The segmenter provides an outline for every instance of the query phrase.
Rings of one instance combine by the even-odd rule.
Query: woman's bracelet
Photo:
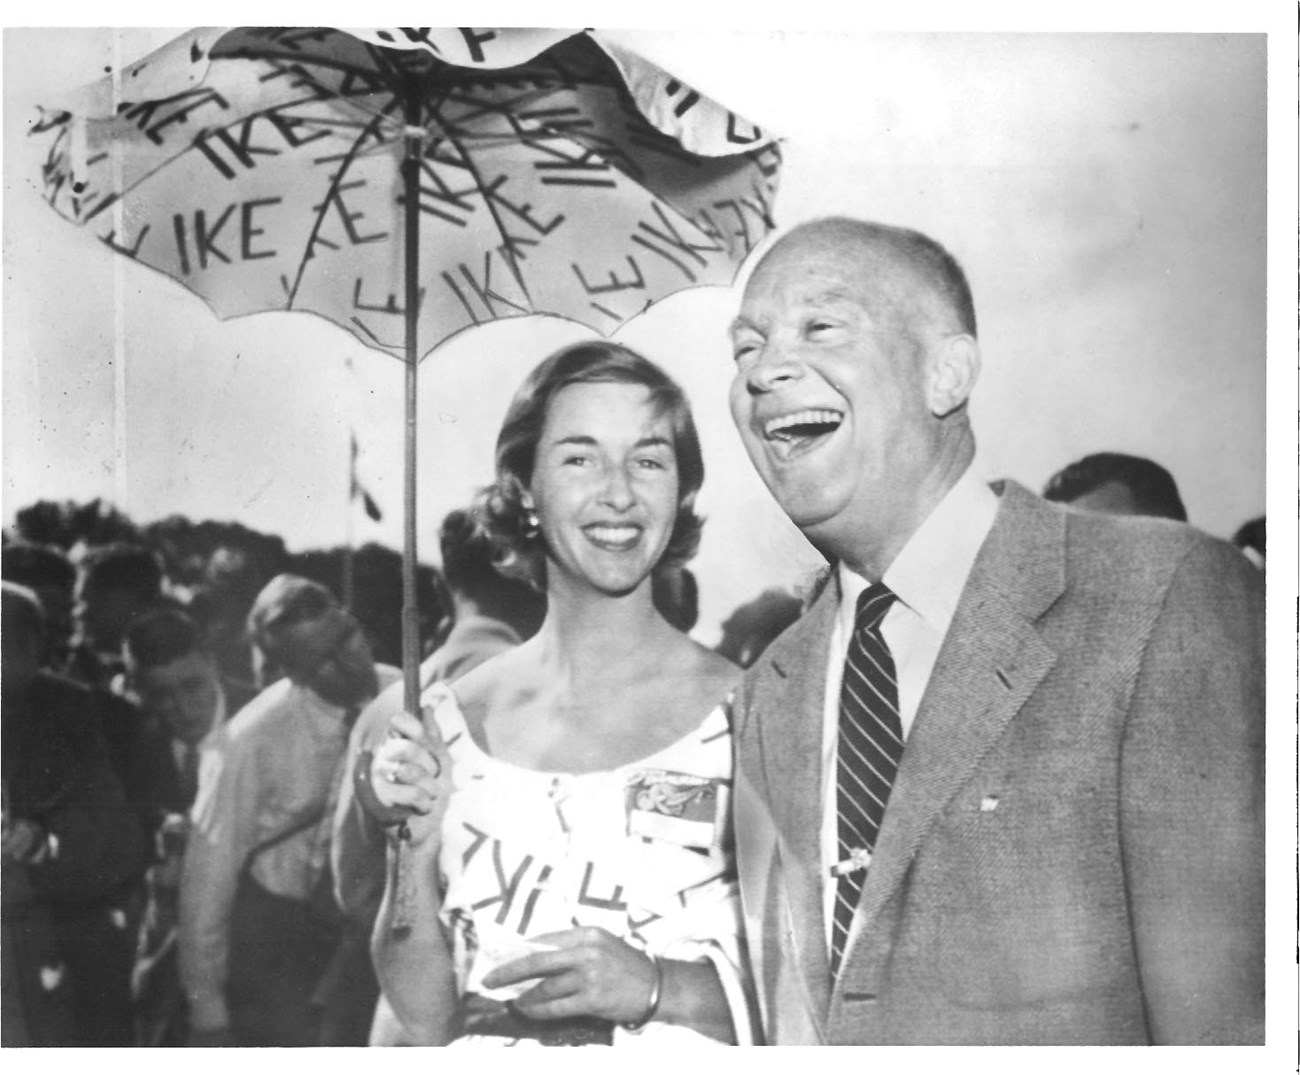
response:
[[[639,1031],[652,1021],[657,1014],[662,995],[664,980],[664,975],[662,963],[658,955],[646,952],[653,964],[655,976],[648,1002],[646,1011],[638,1021],[621,1023],[622,1029],[629,1031]]]

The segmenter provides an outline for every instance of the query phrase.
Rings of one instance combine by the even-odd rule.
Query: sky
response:
[[[1091,451],[1118,450],[1151,457],[1174,472],[1193,523],[1222,537],[1265,509],[1266,39],[1262,34],[881,33],[723,28],[606,32],[744,116],[782,135],[785,160],[774,212],[781,227],[835,212],[919,228],[942,241],[965,266],[975,294],[985,368],[970,405],[983,467],[990,477],[1012,477],[1037,490],[1059,467]],[[223,322],[181,286],[112,253],[50,211],[39,198],[39,159],[25,135],[36,105],[162,44],[173,32],[8,28],[4,35],[3,521],[37,498],[109,499],[142,523],[173,513],[237,521],[284,537],[291,550],[373,540],[401,548],[402,366],[334,326],[304,314],[266,314]],[[791,587],[821,562],[771,502],[749,466],[724,404],[732,367],[725,333],[738,299],[733,288],[702,288],[664,300],[614,334],[665,366],[689,391],[703,435],[708,473],[701,505],[709,520],[695,570],[701,584],[701,640],[713,642],[728,611],[770,585]],[[435,350],[420,366],[419,530],[424,558],[436,561],[436,523],[490,477],[491,447],[508,399],[526,370],[556,347],[592,332],[556,319],[528,318],[481,327]],[[356,431],[361,479],[385,512],[376,524],[347,503],[348,433]]]

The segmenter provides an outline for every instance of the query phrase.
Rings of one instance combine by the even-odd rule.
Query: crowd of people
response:
[[[400,1026],[381,1001],[367,946],[384,886],[386,837],[338,772],[350,734],[350,754],[375,745],[402,704],[396,670],[373,659],[370,634],[324,584],[291,573],[274,576],[246,610],[248,654],[225,660],[212,641],[211,601],[179,599],[157,549],[126,540],[88,547],[75,559],[57,546],[9,539],[4,548],[4,883],[6,1044],[127,1045],[232,1044],[367,1044],[374,1022],[380,1042],[404,1041]],[[422,686],[449,681],[536,633],[547,609],[539,589],[498,571],[495,551],[470,510],[456,510],[441,524],[441,582],[447,621],[421,671]],[[657,577],[655,604],[680,631],[693,627],[698,611],[694,577],[684,567]],[[776,616],[738,620],[727,643],[754,653],[797,614],[797,604]]]
[[[926,235],[864,222],[830,218],[795,228],[769,250],[748,281],[735,325],[732,413],[754,466],[781,507],[831,565],[806,595],[768,589],[728,618],[714,650],[692,640],[699,585],[688,567],[704,526],[694,507],[705,466],[687,398],[660,368],[627,347],[602,341],[567,346],[539,363],[518,390],[497,437],[495,480],[439,530],[446,625],[420,668],[421,712],[405,712],[399,671],[376,659],[372,633],[326,584],[291,572],[269,579],[244,612],[250,663],[223,661],[201,602],[179,600],[155,549],[120,543],[88,549],[75,562],[58,548],[10,541],[3,551],[4,1045],[504,1045],[1251,1042],[1263,1040],[1263,518],[1244,524],[1231,546],[1192,528],[1172,475],[1152,461],[1115,453],[1091,454],[1052,477],[1042,495],[982,473],[966,406],[981,368],[973,299],[957,261]]]

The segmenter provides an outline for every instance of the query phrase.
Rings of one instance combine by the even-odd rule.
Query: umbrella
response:
[[[115,250],[178,280],[204,298],[221,318],[279,309],[315,312],[406,363],[403,655],[408,709],[418,704],[415,505],[416,382],[419,359],[445,338],[479,323],[536,312],[568,317],[607,333],[657,299],[686,286],[729,283],[744,257],[775,224],[771,212],[781,154],[774,138],[633,53],[588,31],[496,29],[207,28],[190,31],[152,55],[44,111],[32,134],[50,141],[41,179],[50,205]]]

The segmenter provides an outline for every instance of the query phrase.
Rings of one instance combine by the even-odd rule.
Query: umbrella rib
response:
[[[637,183],[642,181],[645,171],[610,137],[557,127],[543,119],[535,117],[537,127],[526,132],[529,138],[538,143],[561,142],[569,143],[594,152],[613,167]],[[521,91],[510,100],[482,103],[454,88],[443,95],[443,99],[466,107],[467,112],[457,117],[458,123],[474,122],[486,115],[522,115],[521,105],[534,106],[562,93],[567,88],[562,84],[536,85],[530,90]],[[502,135],[472,135],[480,145],[500,144],[504,145],[519,142],[518,133]],[[617,88],[596,80],[587,80],[583,85],[617,93]],[[653,127],[633,104],[634,111],[649,128]]]
[[[302,103],[310,103],[317,99],[324,99],[344,105],[372,118],[386,116],[386,110],[366,106],[363,102],[364,95],[344,95],[315,76],[315,69],[354,75],[370,80],[377,75],[387,81],[386,89],[393,85],[393,67],[367,43],[362,43],[381,71],[369,72],[354,63],[334,59],[326,54],[300,52],[272,42],[232,48],[213,57],[213,63],[232,59],[265,63],[280,74],[291,74],[303,84],[326,96],[322,98],[306,98]],[[348,36],[345,31],[330,31]],[[292,70],[285,66],[292,64]]]
[[[388,118],[387,109],[379,111],[364,128],[361,134],[351,145],[333,176],[319,207],[309,236],[304,248],[292,287],[289,291],[287,308],[292,308],[318,235],[326,214],[340,187],[343,178],[357,156],[360,148],[380,125]]]
[[[159,161],[147,170],[138,175],[119,196],[123,196],[147,183],[160,173],[175,165],[177,159],[195,150],[197,138],[209,131],[227,131],[256,118],[317,103],[321,100],[317,95],[306,95],[300,98],[279,102],[272,107],[237,115],[226,122],[205,125],[190,141],[181,144],[174,154]],[[367,132],[379,122],[389,118],[384,111],[364,107],[355,99],[334,96],[332,100],[347,106],[368,117]],[[332,129],[342,125],[336,120],[324,120],[311,117],[301,118],[304,124],[315,126],[329,125]],[[89,220],[111,204],[111,200],[106,202],[85,220]],[[323,88],[315,83],[311,84],[318,89]]]
[[[441,128],[441,134],[455,146],[461,157],[460,163],[469,173],[503,241],[503,249],[509,252],[504,259],[530,307],[534,307],[534,301],[516,262],[515,256],[510,244],[510,237],[483,180],[482,174],[473,162],[467,148],[443,122],[439,115],[437,106],[431,103],[430,112]]]
[[[250,53],[246,58],[261,60],[275,68],[283,61],[295,61],[293,74],[321,94],[326,95],[322,99],[345,106],[372,118],[386,118],[386,109],[368,107],[364,102],[365,95],[345,95],[317,78],[312,71],[313,67],[349,74],[359,74],[368,77],[369,73],[353,65],[330,60],[326,57],[304,57],[291,54],[282,55],[269,53],[264,55]],[[304,102],[311,103],[313,99],[307,98]]]

